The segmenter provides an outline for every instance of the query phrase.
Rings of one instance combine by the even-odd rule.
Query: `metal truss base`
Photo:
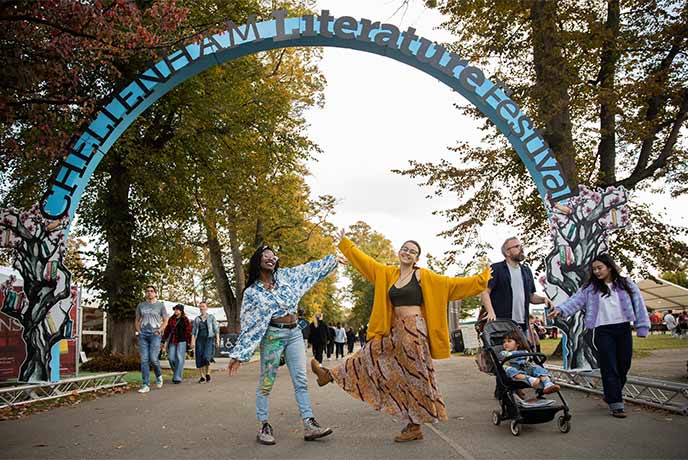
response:
[[[624,400],[676,412],[683,415],[688,415],[688,385],[679,383],[647,378],[629,376],[623,391]],[[544,366],[549,370],[552,377],[559,385],[591,393],[602,395],[602,380],[599,370],[586,370],[566,369],[556,366],[548,365]]]
[[[77,394],[91,392],[103,389],[108,389],[128,385],[124,380],[125,372],[112,373],[100,374],[64,379],[58,382],[49,383],[51,382],[33,384],[29,384],[5,388],[0,388],[0,409],[8,407],[15,407],[40,401],[44,401]]]

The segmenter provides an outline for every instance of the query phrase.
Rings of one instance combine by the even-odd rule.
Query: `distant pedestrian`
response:
[[[163,379],[159,361],[159,355],[161,347],[161,338],[168,321],[168,314],[163,302],[159,301],[157,297],[157,291],[154,286],[150,285],[145,288],[146,299],[137,305],[135,317],[135,332],[138,337],[138,343],[141,363],[142,383],[142,387],[137,391],[140,393],[146,393],[150,391],[150,370],[149,366],[152,364],[156,378],[156,384],[157,388],[163,387]]]
[[[341,323],[337,323],[335,330],[335,336],[334,341],[336,349],[335,355],[337,360],[341,356],[343,359],[344,355],[344,346],[347,341],[346,332],[344,328],[342,327]]]
[[[178,304],[173,307],[174,314],[168,322],[164,332],[162,340],[163,344],[169,340],[167,349],[169,362],[173,372],[173,384],[180,384],[183,379],[183,373],[187,349],[187,344],[190,344],[192,340],[192,325],[188,318],[184,312],[184,305]]]
[[[196,367],[199,371],[200,377],[198,383],[211,382],[211,377],[209,371],[210,367],[210,363],[214,362],[214,357],[215,347],[219,347],[220,343],[220,330],[216,319],[214,315],[209,313],[207,303],[203,301],[199,304],[200,314],[194,319],[192,331],[191,348],[195,350],[195,359]]]
[[[318,362],[322,363],[323,359],[323,353],[327,345],[328,341],[329,332],[327,323],[322,320],[322,313],[315,313],[313,322],[311,322],[310,327],[309,341],[312,347],[313,355]]]
[[[358,336],[361,348],[365,347],[366,341],[367,329],[365,325],[362,325],[358,332]]]
[[[673,314],[672,310],[668,310],[668,311],[664,317],[664,322],[666,325],[667,329],[674,338],[679,336],[678,322]]]
[[[355,341],[356,341],[356,334],[353,329],[353,328],[350,327],[346,329],[346,333],[348,350],[348,354],[349,354],[353,353]]]
[[[331,358],[331,355],[334,354],[335,344],[335,329],[332,325],[328,326],[328,340],[326,348],[326,355],[328,360],[332,359]]]

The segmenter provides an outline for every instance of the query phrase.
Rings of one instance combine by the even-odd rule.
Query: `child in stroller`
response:
[[[568,406],[562,394],[549,377],[541,380],[543,376],[541,372],[538,376],[529,376],[520,369],[511,375],[516,376],[520,374],[521,378],[510,378],[504,365],[508,362],[506,368],[512,367],[516,368],[517,361],[525,363],[530,357],[536,362],[532,365],[546,371],[542,366],[546,359],[544,354],[530,352],[527,342],[519,325],[510,320],[497,320],[486,323],[480,337],[490,365],[489,366],[496,377],[498,398],[500,402],[500,410],[494,410],[492,420],[495,425],[499,425],[503,420],[511,420],[510,425],[511,432],[515,437],[520,434],[522,424],[533,424],[544,423],[552,420],[560,410],[564,413],[557,418],[558,429],[563,433],[569,432],[571,416]],[[518,395],[518,390],[536,387],[537,399],[527,401]],[[546,385],[549,393],[556,393],[561,401],[560,405],[556,401],[543,397]],[[510,344],[510,339],[516,338],[516,344]],[[501,354],[504,349],[507,353]],[[544,380],[550,381],[547,385]]]
[[[503,360],[503,367],[508,377],[513,380],[518,380],[527,381],[532,388],[541,389],[544,394],[551,394],[560,390],[559,385],[553,383],[547,370],[543,367],[530,361],[528,356],[530,352],[529,347],[522,334],[515,332],[507,332],[503,338],[503,350],[499,353]],[[520,393],[519,396],[524,397]]]

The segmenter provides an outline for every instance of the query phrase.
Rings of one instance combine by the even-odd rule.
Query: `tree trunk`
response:
[[[598,81],[600,88],[599,94],[600,112],[600,142],[598,148],[598,156],[600,160],[600,167],[598,183],[601,187],[616,182],[615,162],[616,158],[615,146],[616,140],[616,128],[615,117],[618,110],[616,101],[615,80],[616,66],[620,56],[616,48],[620,25],[620,9],[619,0],[609,0],[607,20],[605,24],[605,35],[603,43]]]
[[[18,381],[23,382],[45,382],[50,381],[51,371],[50,367],[51,357],[51,347],[49,343],[49,339],[52,334],[46,330],[46,324],[42,322],[33,327],[24,327],[22,336],[26,346],[26,358],[22,364],[19,372]]]
[[[206,222],[206,230],[208,241],[208,247],[212,270],[218,295],[221,301],[227,317],[228,323],[228,329],[232,332],[237,332],[239,325],[236,299],[232,291],[227,273],[222,257],[221,247],[217,234],[217,230],[213,223]]]
[[[126,354],[133,354],[133,348],[129,343],[134,336],[133,322],[136,302],[135,295],[137,288],[133,271],[133,260],[132,251],[133,245],[134,217],[131,211],[129,197],[131,186],[131,177],[120,156],[112,156],[108,167],[109,177],[106,188],[104,200],[107,204],[104,219],[108,224],[104,226],[108,251],[108,259],[103,276],[103,285],[106,295],[109,321],[114,327],[113,332],[109,338],[111,351]],[[128,330],[115,326],[124,323],[131,325]]]
[[[121,353],[125,355],[135,355],[138,351],[138,345],[135,333],[134,318],[119,319],[108,317],[107,324],[107,343],[106,348],[113,352]]]
[[[235,276],[235,283],[234,290],[236,294],[236,298],[235,302],[237,307],[234,312],[235,316],[233,319],[235,325],[240,325],[239,315],[240,309],[243,299],[243,290],[245,286],[245,275],[243,269],[243,262],[240,250],[240,246],[236,232],[232,229],[229,229],[230,248],[231,252]]]
[[[577,189],[577,167],[575,161],[575,153],[572,137],[572,126],[569,110],[570,99],[568,93],[569,85],[568,64],[562,54],[562,50],[560,32],[557,28],[557,17],[558,1],[552,0],[536,0],[531,8],[531,14],[533,61],[536,75],[536,80],[533,93],[538,109],[539,118],[544,124],[543,138],[547,141],[559,163],[571,189]]]

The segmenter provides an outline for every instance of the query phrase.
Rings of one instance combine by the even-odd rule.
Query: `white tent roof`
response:
[[[208,313],[213,314],[218,322],[227,322],[226,314],[223,308],[208,308]],[[184,312],[187,317],[191,320],[195,318],[200,315],[200,308],[184,304]],[[173,315],[173,307],[178,303],[163,300],[163,304],[164,303],[169,315]]]
[[[670,309],[679,310],[688,308],[688,289],[659,278],[654,279],[645,279],[637,283],[642,293],[646,306],[652,310],[666,310]]]

